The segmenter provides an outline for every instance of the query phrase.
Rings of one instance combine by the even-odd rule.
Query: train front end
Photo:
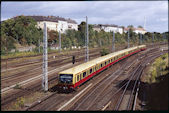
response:
[[[58,82],[58,87],[60,91],[70,91],[74,90],[73,79],[73,74],[69,74],[59,73]]]

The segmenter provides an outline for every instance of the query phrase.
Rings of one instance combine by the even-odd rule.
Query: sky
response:
[[[127,27],[129,25],[134,25],[132,26],[137,27],[140,25],[144,27],[144,22],[145,24],[145,29],[149,32],[164,32],[168,31],[168,1],[166,0],[162,0],[164,1],[61,1],[39,2],[41,1],[33,2],[20,2],[22,1],[16,2],[9,2],[11,1],[5,2],[1,2],[1,21],[11,18],[15,16],[22,15],[28,16],[29,15],[58,16],[66,18],[70,18],[74,20],[79,24],[83,21],[87,20],[85,19],[86,15],[88,18],[88,23],[91,24],[114,24],[119,26],[123,26]]]

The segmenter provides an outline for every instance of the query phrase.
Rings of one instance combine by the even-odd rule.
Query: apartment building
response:
[[[107,25],[100,24],[96,25],[96,23],[93,27],[93,30],[100,32],[102,30],[104,30],[106,32],[115,32],[115,33],[119,32],[121,35],[123,32],[123,28],[120,26],[115,25],[111,25],[105,24]]]
[[[46,16],[48,17],[44,16],[28,16],[26,17],[31,17],[37,21],[37,27],[41,28],[42,30],[44,26],[44,22],[46,22],[47,28],[49,30],[53,30],[63,33],[65,33],[66,30],[71,29],[78,30],[78,25],[76,21],[69,18],[70,19],[66,19],[58,16],[57,17],[53,16]]]

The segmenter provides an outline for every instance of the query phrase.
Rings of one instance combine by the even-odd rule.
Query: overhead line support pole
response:
[[[128,49],[130,46],[130,41],[129,30],[128,31]]]
[[[154,32],[153,34],[153,35],[152,39],[153,37],[152,41],[153,46],[154,44]]]
[[[116,51],[115,50],[115,33],[113,31],[113,35],[112,46],[112,52]]]
[[[86,62],[89,61],[89,50],[88,46],[89,42],[88,31],[88,19],[86,15]]]
[[[48,46],[47,35],[47,28],[46,23],[44,23],[44,27],[43,40],[43,67],[42,82],[42,87],[45,92],[48,91],[48,55],[47,50]]]
[[[61,32],[59,30],[59,51],[61,51]]]

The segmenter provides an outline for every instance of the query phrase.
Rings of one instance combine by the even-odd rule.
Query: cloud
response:
[[[146,17],[146,27],[148,31],[160,30],[159,32],[167,31],[168,21],[168,1],[58,1],[52,2],[54,1],[51,1],[47,2],[2,2],[1,11],[2,18],[10,18],[14,16],[23,14],[26,15],[42,15],[46,16],[50,15],[57,16],[61,16],[67,18],[71,18],[75,20],[80,24],[81,21],[85,21],[85,16],[88,16],[89,23],[92,24],[113,24],[126,26],[131,25],[133,25],[137,27],[139,25],[144,25],[144,17]],[[152,26],[158,25],[161,29],[157,29],[157,28]]]

